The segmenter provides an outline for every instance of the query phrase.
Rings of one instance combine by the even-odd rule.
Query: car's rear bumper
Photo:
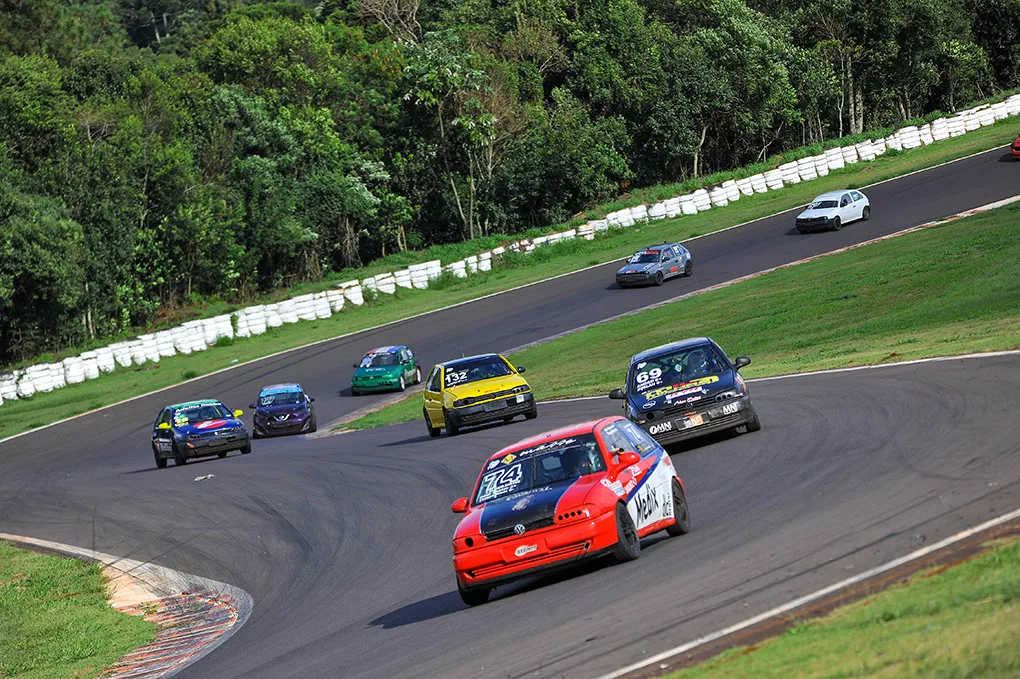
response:
[[[570,566],[581,560],[597,557],[614,547],[617,539],[616,532],[615,511],[610,511],[596,518],[572,524],[554,527],[517,537],[506,538],[454,555],[453,559],[456,575],[461,588],[465,590],[491,588],[527,577],[531,577]],[[517,557],[518,549],[525,553]]]
[[[525,393],[511,396],[479,404],[457,408],[448,409],[448,415],[454,416],[457,426],[472,426],[500,420],[531,412],[535,407],[534,397],[530,391]],[[517,396],[522,396],[522,402],[517,402]]]
[[[661,445],[667,445],[748,424],[754,417],[754,408],[750,396],[746,395],[739,398],[702,408],[660,420],[648,421],[638,424]],[[703,422],[699,425],[687,425],[688,420],[696,419],[699,415]],[[736,412],[724,413],[724,409],[736,404]]]

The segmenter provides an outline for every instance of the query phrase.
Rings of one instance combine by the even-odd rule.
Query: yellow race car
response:
[[[425,383],[423,414],[429,435],[436,438],[444,427],[449,436],[457,435],[462,427],[501,420],[508,422],[520,414],[532,420],[538,416],[537,407],[529,383],[520,375],[526,370],[521,366],[515,367],[504,357],[498,354],[484,354],[454,360],[434,366]]]

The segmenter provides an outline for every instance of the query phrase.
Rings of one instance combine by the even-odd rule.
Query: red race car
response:
[[[611,554],[619,561],[630,561],[640,556],[640,538],[665,529],[672,537],[686,533],[691,529],[684,487],[667,454],[647,433],[624,417],[614,416],[561,428],[519,442],[501,450],[485,461],[471,499],[462,497],[452,504],[454,513],[466,513],[456,530],[453,542],[453,561],[460,595],[465,603],[473,606],[486,602],[493,587],[571,564],[581,559]]]
[[[1012,157],[1016,160],[1020,160],[1020,136],[1019,134],[1010,147]]]

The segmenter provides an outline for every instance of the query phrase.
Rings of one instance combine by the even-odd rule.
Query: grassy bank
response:
[[[1016,121],[1006,120],[967,135],[905,153],[887,154],[870,163],[859,163],[827,177],[774,192],[745,197],[726,208],[617,231],[594,241],[571,241],[544,248],[526,256],[508,257],[494,272],[458,280],[444,280],[435,290],[403,290],[354,310],[346,310],[326,320],[303,322],[279,328],[257,337],[242,340],[189,356],[178,356],[153,364],[116,372],[88,382],[0,406],[0,437],[4,437],[230,366],[283,350],[390,322],[592,265],[623,257],[650,242],[688,239],[804,204],[820,192],[848,186],[861,186],[915,171],[1002,144]]]
[[[598,394],[622,385],[629,357],[640,350],[690,336],[709,335],[731,355],[750,355],[754,361],[742,374],[752,377],[981,351],[1020,348],[1020,205],[1015,205],[781,270],[719,290],[603,324],[515,354],[512,361],[528,368],[527,376],[540,399]],[[420,418],[420,398],[408,399],[344,426],[352,428],[375,426]]]
[[[13,547],[0,540],[0,676],[26,679],[77,678],[97,676],[108,666],[130,651],[151,641],[154,637],[155,625],[142,619],[119,612],[110,607],[107,600],[106,581],[99,566],[71,559],[40,555]]]
[[[937,569],[914,576],[911,581],[838,610],[823,618],[791,628],[780,637],[749,647],[736,648],[698,666],[670,674],[670,679],[697,679],[703,677],[754,677],[758,679],[796,679],[873,677],[924,678],[990,677],[1020,677],[1020,541],[1013,540],[997,546],[976,558],[941,572]]]

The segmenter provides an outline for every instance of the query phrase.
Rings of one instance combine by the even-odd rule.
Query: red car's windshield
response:
[[[584,475],[604,471],[606,467],[604,458],[594,435],[589,433],[552,441],[489,461],[485,467],[472,504],[480,504],[518,493],[577,478]]]

